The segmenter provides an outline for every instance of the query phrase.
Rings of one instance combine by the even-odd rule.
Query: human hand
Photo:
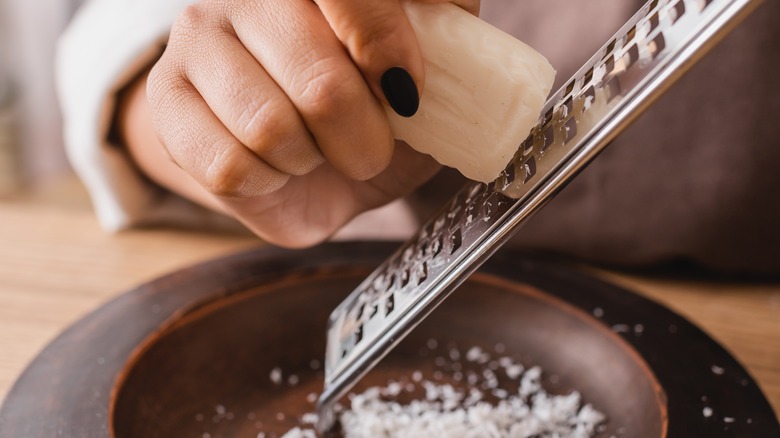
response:
[[[178,190],[189,196],[231,214],[265,240],[281,246],[298,247],[320,243],[357,214],[407,194],[434,174],[439,167],[432,159],[394,142],[381,101],[388,103],[401,115],[413,115],[424,79],[423,62],[416,39],[398,0],[276,0],[204,0],[189,7],[174,25],[166,51],[149,74],[147,89],[152,118],[160,141],[173,161],[200,185],[198,190]],[[177,191],[178,185],[156,161],[135,152],[140,165],[152,178]],[[476,13],[475,0],[461,5]]]

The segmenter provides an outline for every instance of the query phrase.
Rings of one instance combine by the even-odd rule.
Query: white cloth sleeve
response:
[[[81,7],[59,40],[57,58],[57,87],[62,110],[66,151],[71,164],[89,191],[99,221],[105,229],[114,231],[133,226],[172,222],[195,226],[222,221],[218,216],[161,189],[143,177],[122,147],[110,143],[108,139],[114,112],[116,93],[131,79],[159,55],[174,19],[192,0],[91,0]]]
[[[202,228],[234,228],[239,225],[236,221],[201,207],[157,186],[144,177],[121,146],[110,143],[109,137],[117,92],[160,54],[174,20],[192,0],[90,0],[83,5],[59,40],[57,59],[57,85],[63,116],[65,143],[69,160],[88,190],[101,226],[112,232],[130,227],[163,224]],[[406,238],[416,227],[414,216],[405,202],[395,202],[380,209],[363,214],[338,233],[335,239],[378,238]]]

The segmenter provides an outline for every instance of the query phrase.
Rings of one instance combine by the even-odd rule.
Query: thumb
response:
[[[416,113],[419,105],[419,97],[422,91],[424,82],[424,67],[421,51],[411,25],[399,1],[395,0],[314,0],[338,38],[347,49],[351,58],[360,70],[375,96],[386,103],[398,114],[405,117],[410,117]]]

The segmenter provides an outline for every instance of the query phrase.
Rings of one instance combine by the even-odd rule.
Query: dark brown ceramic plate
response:
[[[314,410],[306,396],[321,389],[322,375],[311,363],[324,355],[325,322],[330,311],[397,245],[389,243],[328,244],[302,252],[265,248],[209,262],[163,277],[118,297],[70,327],[35,359],[13,387],[0,411],[0,437],[143,437],[256,437],[260,431],[277,435],[295,425],[300,415]],[[600,437],[779,437],[780,428],[770,406],[746,371],[719,345],[681,317],[642,297],[587,276],[568,265],[517,253],[498,253],[423,323],[361,383],[363,387],[420,370],[431,376],[437,351],[428,349],[428,340],[436,338],[439,349],[481,347],[488,351],[500,344],[503,354],[545,369],[545,388],[552,393],[567,393],[574,389],[609,418]],[[276,386],[268,377],[275,367],[299,381]]]

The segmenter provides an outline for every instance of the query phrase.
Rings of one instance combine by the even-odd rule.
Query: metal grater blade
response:
[[[512,161],[497,179],[489,184],[469,183],[408,241],[370,275],[330,314],[325,362],[325,387],[318,403],[319,422],[317,426],[320,433],[329,430],[334,422],[334,405],[361,378],[512,235],[523,223],[581,170],[643,111],[743,18],[760,4],[761,0],[650,0],[545,105],[542,119],[519,148]]]

